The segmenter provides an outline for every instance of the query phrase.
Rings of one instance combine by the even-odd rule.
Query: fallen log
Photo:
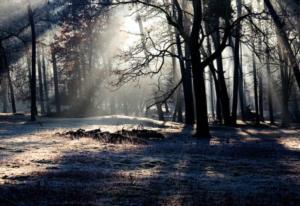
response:
[[[127,130],[123,129],[119,131],[113,133],[107,132],[102,132],[101,129],[91,130],[87,131],[83,129],[79,129],[74,131],[69,131],[57,134],[61,136],[66,136],[72,139],[89,138],[91,138],[104,143],[119,144],[131,143],[132,144],[147,144],[147,142],[152,141],[156,141],[164,139],[165,137],[164,135],[156,131],[149,130],[143,129],[139,129]]]

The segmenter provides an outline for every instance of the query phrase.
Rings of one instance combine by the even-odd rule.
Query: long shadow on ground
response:
[[[43,173],[35,173],[29,176],[18,176],[11,180],[16,182],[0,185],[0,205],[121,205],[234,205],[298,205],[300,201],[300,151],[288,149],[281,144],[279,139],[288,137],[292,134],[279,130],[274,130],[269,129],[259,130],[252,128],[214,128],[213,133],[214,138],[207,140],[198,140],[186,135],[170,138],[131,150],[112,151],[108,149],[103,151],[93,152],[86,151],[79,153],[66,153],[59,161],[56,166]]]

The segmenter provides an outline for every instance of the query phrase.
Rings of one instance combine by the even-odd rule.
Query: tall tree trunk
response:
[[[188,44],[191,56],[191,62],[192,66],[194,90],[196,109],[196,132],[195,136],[202,137],[210,137],[210,133],[209,129],[208,118],[207,104],[204,73],[205,68],[201,64],[201,58],[199,40],[200,33],[202,22],[202,1],[198,0],[194,0],[192,1],[194,13],[192,30],[188,42]]]
[[[38,54],[38,72],[39,88],[39,94],[40,98],[39,101],[40,99],[41,114],[44,115],[45,113],[44,97],[43,83],[42,76],[42,68],[41,57],[40,59],[41,54]]]
[[[264,106],[263,91],[264,93],[263,82],[262,71],[260,68],[259,75],[259,84],[258,82],[259,88],[259,112],[260,120],[264,122],[265,121],[264,116]]]
[[[267,73],[268,83],[267,81],[268,91],[268,98],[269,114],[270,124],[274,124],[273,106],[272,87],[272,77],[270,67],[270,52],[267,48],[266,53],[266,61]]]
[[[31,63],[30,50],[31,49],[27,48],[26,63],[27,63],[28,75],[28,83],[30,89],[31,86]]]
[[[165,121],[164,116],[164,114],[162,108],[162,104],[161,103],[157,103],[156,106],[157,108],[158,120],[163,121]]]
[[[260,62],[260,67],[258,71],[257,69],[258,75],[258,82],[259,96],[258,94],[259,107],[260,121],[264,122],[265,121],[264,114],[264,78],[263,80],[264,73],[263,66],[265,63],[265,57],[263,54],[264,53],[263,48],[263,37],[259,36],[258,39],[258,46],[257,50],[259,54],[262,54],[261,57],[259,58]],[[260,27],[261,26],[261,22],[259,22]]]
[[[77,75],[76,88],[77,89],[76,92],[76,98],[77,100],[81,99],[81,97],[83,96],[83,92],[84,88],[83,90],[82,77],[82,72],[85,71],[81,68],[84,68],[85,62],[83,58],[80,62],[80,58],[81,59],[79,54],[81,53],[79,51],[75,52],[77,53],[78,57],[75,61],[76,62],[75,69]],[[88,100],[91,101],[91,99],[92,98],[88,97]],[[81,67],[80,65],[81,62]],[[90,91],[89,89],[88,91]]]
[[[280,70],[281,78],[281,126],[285,127],[289,126],[290,120],[290,114],[288,104],[289,106],[289,78],[289,70],[287,64],[286,59],[283,54],[283,53],[279,46],[279,53],[278,51],[279,57]]]
[[[239,78],[240,72],[239,73],[240,67],[240,33],[241,27],[240,23],[238,23],[235,29],[235,41],[234,45],[230,37],[230,40],[233,47],[234,59],[234,72],[233,79],[234,77],[233,89],[232,116],[232,124],[235,125],[237,121],[237,114],[238,96],[239,88],[243,82],[239,82],[240,76]],[[238,19],[241,15],[241,11],[242,9],[241,4],[241,0],[236,0],[237,8],[237,17]]]
[[[3,111],[2,109],[3,113],[7,113],[8,111],[8,92],[7,79],[6,77],[7,73],[4,75],[2,75],[2,86],[1,91],[2,95]]]
[[[183,83],[182,87],[183,91],[183,95],[185,108],[185,122],[187,125],[191,125],[195,123],[194,116],[194,103],[192,91],[192,87],[191,70],[190,68],[186,68],[185,65],[183,58],[183,54],[182,47],[180,41],[180,37],[177,33],[176,35],[176,39],[177,51],[179,58],[179,62],[181,75]],[[179,109],[179,113],[178,119],[181,118],[182,114],[182,111],[181,113],[180,115],[180,110]],[[180,94],[180,100],[181,104],[182,104],[182,98]],[[182,105],[179,105],[180,109],[182,110]]]
[[[220,88],[220,84],[217,77],[216,72],[215,66],[214,65],[212,61],[209,65],[210,70],[210,74],[214,81],[216,97],[216,116],[218,121],[221,122],[222,122],[222,108],[220,98],[221,100]],[[211,47],[210,38],[207,38],[207,43],[208,55],[210,56],[212,54]],[[212,84],[213,84],[212,80],[210,80],[211,82],[211,90],[212,88]],[[212,95],[213,94],[212,90],[211,91]]]
[[[51,113],[49,98],[48,84],[47,77],[46,61],[45,60],[44,52],[43,51],[42,62],[43,78],[44,86],[45,96],[45,100],[47,112],[47,114]]]
[[[211,72],[209,72],[209,74],[207,75],[209,75],[210,91],[210,100],[211,110],[211,114],[214,121],[215,119],[215,108],[214,110],[215,106],[214,95],[214,91],[213,80]]]
[[[221,122],[222,122],[222,108],[220,98],[221,94],[220,93],[220,88],[219,81],[218,81],[216,73],[211,71],[212,76],[214,80],[215,87],[216,97],[217,98],[216,101],[216,116],[218,121]]]
[[[175,105],[173,113],[172,120],[173,121],[175,122],[177,120],[177,116],[179,105],[176,103],[178,103],[176,100]]]
[[[31,33],[32,49],[32,54],[31,63],[32,67],[31,72],[31,87],[30,85],[31,93],[31,120],[34,121],[36,120],[37,111],[36,98],[36,36],[34,19],[34,15],[30,3],[28,3],[28,16],[31,29]]]
[[[299,103],[299,91],[297,85],[293,84],[292,88],[294,96],[293,107],[293,113],[295,116],[295,121],[296,123],[300,123],[300,118]]]
[[[222,54],[219,54],[217,58],[217,59],[218,79],[220,87],[220,96],[219,96],[222,108],[222,112],[224,120],[224,124],[227,125],[231,125],[230,109],[230,105],[228,93],[225,79],[224,75],[223,62],[222,58]],[[217,20],[218,25],[216,31],[214,36],[213,34],[213,40],[215,48],[215,50],[219,50],[220,48],[220,40],[221,42],[219,27],[219,20]]]
[[[236,125],[237,117],[237,110],[238,100],[239,82],[239,41],[237,45],[236,44],[234,45],[232,44],[234,51],[234,66],[233,83],[233,89],[232,110],[232,115],[231,120],[233,125]],[[231,40],[230,40],[231,42],[233,41]],[[237,40],[237,37],[236,38]]]
[[[241,115],[243,122],[245,119],[245,107],[246,99],[245,94],[244,90],[245,91],[244,79],[243,64],[242,49],[240,46],[240,58],[239,75],[239,83],[240,81],[239,90],[239,95],[240,109]]]
[[[167,100],[164,104],[167,115],[168,114],[170,113],[169,107],[167,102]]]
[[[1,51],[0,54],[0,59],[2,54],[2,65],[0,65],[4,71],[3,71],[4,73],[3,75],[6,82],[7,79],[6,85],[8,83],[9,90],[11,103],[12,113],[16,113],[16,107],[15,98],[14,89],[11,78],[9,63],[7,57],[4,47],[2,46],[2,42],[0,42]]]
[[[253,75],[254,88],[253,86],[254,91],[254,95],[255,109],[255,116],[256,124],[260,124],[259,109],[258,92],[258,84],[257,71],[257,67],[255,54],[253,51],[252,53]],[[255,50],[255,47],[254,48]]]
[[[180,34],[176,31],[175,36],[177,51],[179,57],[179,61],[180,69],[183,85],[183,93],[185,109],[185,124],[189,125],[193,125],[195,122],[194,97],[193,94],[192,78],[192,74],[191,63],[188,59],[190,58],[190,52],[187,43],[184,44],[184,52],[183,52]],[[177,0],[172,0],[172,5],[173,3],[172,9],[174,17],[175,19],[178,16],[180,11],[176,10],[175,3],[179,4]],[[187,20],[188,19],[183,17],[179,19],[178,23],[183,26],[187,27],[183,29],[186,29],[188,28],[190,24]],[[185,7],[185,5],[183,5],[183,10]],[[185,56],[186,60],[183,60]]]
[[[196,108],[196,119],[197,119],[196,123],[197,127],[196,128],[196,132],[195,136],[204,137],[209,137],[210,135],[208,123],[207,105],[206,94],[205,85],[204,72],[204,68],[201,68],[201,61],[199,49],[195,48],[191,45],[191,54],[192,66],[194,85],[194,89]]]
[[[177,113],[178,112],[177,118],[177,122],[183,122],[183,118],[182,103],[182,95],[178,95],[178,101],[177,99],[178,106],[177,111],[178,109]]]
[[[8,81],[10,93],[10,98],[11,102],[12,112],[13,113],[15,114],[16,112],[16,108],[15,95],[13,86],[11,78],[10,72],[9,70],[7,74],[8,78]]]
[[[178,113],[178,120],[180,115],[181,117],[181,122],[182,120],[182,103],[181,99],[182,93],[182,89],[180,86],[179,88],[175,93],[173,98],[175,103],[175,109],[173,115],[173,121],[176,121],[177,115]],[[173,87],[176,86],[176,85],[179,80],[177,72],[177,59],[174,57],[172,57],[172,69],[171,71],[173,75],[172,77],[173,77],[172,81],[173,83]],[[174,35],[173,30],[171,26],[169,26],[170,40],[171,44],[176,43],[176,36],[174,39]],[[176,54],[176,49],[174,45],[171,48],[171,50],[172,54]],[[168,114],[167,108],[166,111]],[[167,102],[166,103],[167,105]]]
[[[180,64],[181,72],[183,80],[184,99],[185,101],[185,123],[188,125],[193,125],[195,122],[195,108],[193,92],[192,77],[192,67],[191,62],[190,60],[186,60],[184,65],[183,60],[184,59],[181,59]],[[187,45],[185,45],[185,58],[188,59],[191,57],[189,49]],[[180,53],[182,54],[181,45],[177,42],[178,47],[179,55],[183,58],[183,55],[181,56]],[[180,43],[180,38],[179,41]]]
[[[59,113],[61,112],[61,108],[60,97],[58,81],[58,72],[56,59],[55,50],[54,46],[53,45],[51,49],[51,53],[53,68],[54,86],[55,96],[55,100],[56,112]]]

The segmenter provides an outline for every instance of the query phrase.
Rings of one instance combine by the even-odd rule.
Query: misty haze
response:
[[[158,205],[177,206],[181,205],[228,206],[252,205],[271,206],[296,206],[300,203],[300,2],[295,0],[37,0],[0,0],[0,206],[35,206]]]

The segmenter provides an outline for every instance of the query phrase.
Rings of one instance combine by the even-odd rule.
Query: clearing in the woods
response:
[[[1,115],[0,140],[0,205],[6,206],[15,205],[37,206],[42,205],[297,205],[300,201],[300,129],[285,129],[273,127],[267,127],[256,128],[246,125],[235,128],[212,127],[212,139],[197,139],[191,136],[191,128],[186,128],[177,123],[155,121],[150,119],[121,116],[111,116],[94,118],[74,119],[68,119],[40,118],[37,123],[29,123],[24,116]],[[88,130],[100,129],[104,131],[111,132],[140,129],[157,131],[166,137],[149,140],[141,144],[125,143],[119,144],[100,141],[89,137],[71,138],[67,135],[60,135],[65,132],[80,129]]]

